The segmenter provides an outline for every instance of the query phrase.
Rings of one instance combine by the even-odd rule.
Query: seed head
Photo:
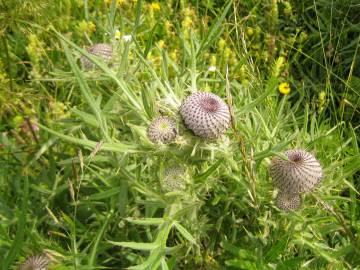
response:
[[[113,55],[112,45],[104,43],[98,43],[100,44],[95,44],[87,48],[88,53],[92,54],[92,55],[100,57],[105,63],[109,63]],[[86,70],[93,69],[95,66],[95,64],[87,58],[85,56],[81,56],[81,62],[83,66]]]
[[[165,116],[160,116],[153,120],[148,128],[147,135],[148,133],[148,137],[152,142],[157,143],[161,142],[164,143],[169,143],[175,139],[177,134],[176,125],[174,121],[170,118]]]
[[[48,258],[43,255],[36,255],[28,258],[25,263],[24,263],[20,266],[20,270],[47,270],[47,265],[48,267],[49,262]]]
[[[162,186],[164,190],[169,191],[181,191],[185,190],[186,186],[186,182],[185,178],[186,173],[185,169],[179,166],[173,166],[166,168],[164,174],[164,178],[162,182]]]
[[[323,175],[321,166],[320,164],[311,153],[305,152],[307,151],[296,149],[298,150],[289,150],[284,153],[287,156],[288,160],[284,160],[278,157],[273,158],[272,162],[270,166],[270,175],[273,179],[274,183],[280,190],[289,194],[308,192],[312,191],[315,187],[317,183],[321,181]]]
[[[230,124],[230,114],[229,109],[226,103],[218,96],[214,94],[205,92],[197,92],[187,97],[183,102],[180,108],[180,113],[185,123],[185,125],[195,133],[195,135],[205,138],[214,139],[218,137],[226,131]]]
[[[280,191],[277,196],[276,199],[276,206],[286,212],[293,210],[295,210],[299,208],[301,204],[301,199],[299,195],[300,194],[289,194],[285,192],[282,192]]]

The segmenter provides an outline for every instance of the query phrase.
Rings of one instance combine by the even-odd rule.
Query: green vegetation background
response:
[[[0,268],[14,269],[30,255],[43,253],[52,260],[51,269],[156,269],[359,269],[360,257],[359,108],[360,83],[359,56],[360,2],[347,0],[285,1],[277,0],[209,1],[71,0],[52,1],[40,0],[0,0]],[[276,192],[268,176],[267,167],[272,156],[293,148],[302,148],[314,153],[324,168],[325,177],[314,193],[303,197],[301,210],[289,213],[281,212],[273,203]],[[234,124],[224,137],[214,142],[200,140],[184,129],[177,112],[181,100],[190,93],[198,90],[215,92],[230,104],[234,115]],[[154,145],[146,137],[146,129],[151,119],[161,114],[177,118],[181,136],[171,145]],[[88,45],[101,42],[113,43],[117,53],[116,63],[110,68],[100,61],[93,59],[99,68],[89,72],[82,71],[77,61]],[[165,194],[161,188],[164,168],[173,163],[184,165],[189,176],[187,192]],[[279,93],[281,82],[290,85],[290,94]]]

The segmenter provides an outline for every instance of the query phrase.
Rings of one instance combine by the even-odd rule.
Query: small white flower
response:
[[[132,40],[132,36],[130,35],[125,35],[122,37],[125,42],[131,42]]]
[[[210,66],[208,69],[209,72],[215,72],[216,70],[216,66]]]

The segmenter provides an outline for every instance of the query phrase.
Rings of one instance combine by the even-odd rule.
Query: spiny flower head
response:
[[[280,190],[289,194],[299,193],[304,192],[310,192],[315,188],[316,184],[320,182],[322,178],[323,174],[322,169],[320,164],[312,154],[304,150],[296,149],[294,150],[289,150],[284,153],[288,160],[284,160],[278,157],[273,158],[272,162],[269,168],[271,176],[275,184]]]
[[[230,114],[229,109],[226,103],[218,96],[214,94],[205,92],[197,92],[187,97],[183,102],[180,108],[180,113],[185,123],[185,125],[195,133],[195,135],[205,138],[214,139],[218,137],[225,132],[228,128],[230,124]]]
[[[280,191],[277,196],[276,199],[276,206],[281,209],[287,212],[293,210],[295,210],[299,208],[301,204],[301,199],[299,195],[300,194],[289,194],[285,192]]]
[[[186,176],[186,172],[184,168],[176,165],[175,165],[165,169],[164,176],[164,178],[162,182],[162,186],[165,191],[181,191],[185,190],[186,186],[186,179],[185,181]]]
[[[102,43],[98,43],[100,44],[95,44],[87,48],[88,53],[101,58],[105,63],[109,63],[113,55],[113,50],[111,45],[110,44]],[[84,68],[88,70],[89,69],[93,69],[95,66],[95,64],[87,58],[85,56],[81,56],[81,62]]]
[[[49,262],[48,258],[43,255],[37,255],[29,257],[20,267],[20,270],[46,270],[49,263]]]
[[[157,143],[161,142],[164,143],[168,143],[172,141],[176,138],[177,134],[176,125],[174,121],[170,118],[166,116],[160,116],[153,120],[148,128],[147,133],[148,137],[152,142]]]

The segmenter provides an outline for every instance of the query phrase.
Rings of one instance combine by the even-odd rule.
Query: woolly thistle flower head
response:
[[[89,53],[95,56],[102,58],[102,59],[105,63],[109,63],[113,55],[113,50],[111,45],[110,44],[102,43],[98,43],[100,44],[95,44],[91,46],[86,49]],[[85,56],[81,56],[81,61],[82,65],[86,70],[93,69],[96,65],[86,57]]]
[[[157,143],[161,142],[164,143],[168,143],[172,141],[176,138],[177,134],[176,125],[174,121],[170,118],[165,116],[160,116],[153,120],[149,126],[147,132],[148,137],[152,142]]]
[[[162,181],[162,188],[166,191],[170,192],[171,191],[184,191],[186,187],[186,170],[182,167],[175,165],[165,169],[164,175],[164,179]]]
[[[27,259],[20,267],[20,270],[46,270],[48,266],[49,262],[48,258],[42,255],[35,255],[37,256],[32,256]]]
[[[196,135],[201,137],[210,139],[214,139],[218,137],[226,131],[230,125],[230,112],[228,107],[226,103],[218,96],[214,94],[205,92],[197,92],[187,97],[183,102],[180,108],[180,113],[184,121],[186,126],[193,131]]]
[[[321,181],[323,174],[322,169],[320,164],[312,154],[303,150],[298,149],[294,150],[289,150],[284,153],[288,160],[284,160],[278,157],[273,158],[272,162],[269,168],[270,174],[274,182],[275,186],[279,188],[280,190],[289,194],[299,193],[304,192],[309,192],[313,190],[317,184]]]
[[[299,195],[300,194],[289,194],[285,192],[280,191],[277,196],[276,199],[276,206],[280,209],[284,210],[286,212],[300,208],[301,203],[301,199]]]

